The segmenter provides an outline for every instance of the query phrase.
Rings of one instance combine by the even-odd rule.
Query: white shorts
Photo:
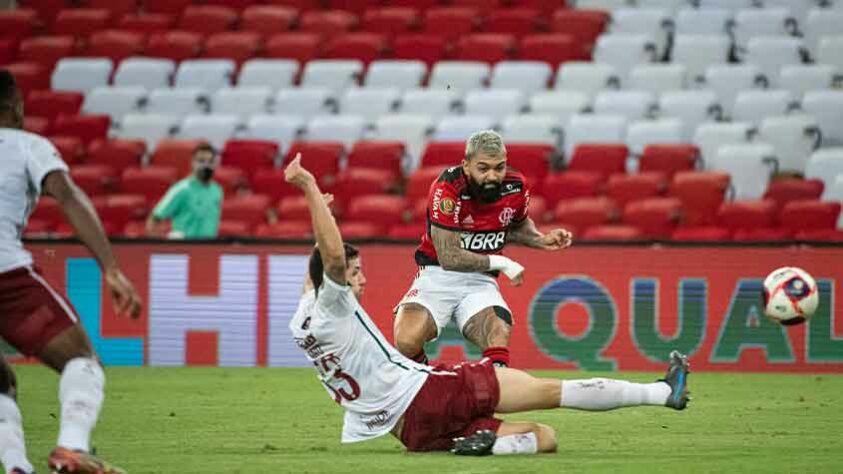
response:
[[[437,338],[447,324],[454,318],[461,333],[468,320],[483,309],[499,305],[511,313],[507,304],[502,297],[496,278],[486,274],[449,271],[444,270],[439,266],[422,266],[410,289],[399,303],[395,310],[402,305],[410,303],[418,304],[426,308],[432,316],[437,327]]]

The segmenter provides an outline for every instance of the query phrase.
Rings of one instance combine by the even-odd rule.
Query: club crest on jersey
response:
[[[503,226],[509,226],[513,220],[515,216],[515,209],[507,207],[500,212],[499,216],[499,220]]]
[[[496,232],[482,232],[472,233],[466,232],[461,234],[461,248],[465,250],[480,252],[491,252],[500,250],[504,247],[506,236],[506,231],[498,231]]]
[[[446,197],[440,201],[439,207],[441,212],[446,215],[453,215],[456,205],[453,199]]]

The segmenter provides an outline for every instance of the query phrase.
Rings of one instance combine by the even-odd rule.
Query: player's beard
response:
[[[502,185],[499,183],[489,183],[479,184],[469,177],[469,189],[472,196],[473,197],[485,203],[491,203],[500,199]]]

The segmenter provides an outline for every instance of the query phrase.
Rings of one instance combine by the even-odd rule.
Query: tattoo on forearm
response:
[[[494,313],[493,308],[487,308],[482,311],[471,318],[464,326],[463,331],[464,337],[482,349],[495,346],[507,346],[509,342],[511,327]]]
[[[461,240],[458,232],[433,227],[431,230],[431,237],[437,252],[440,264],[444,268],[451,271],[468,272],[481,272],[489,270],[489,260],[487,256],[467,251],[461,248]]]
[[[541,241],[542,234],[536,229],[534,224],[531,220],[527,219],[522,225],[509,231],[508,236],[508,241],[521,244],[533,248],[543,248]]]

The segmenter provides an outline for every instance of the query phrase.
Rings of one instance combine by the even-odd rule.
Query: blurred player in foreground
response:
[[[689,370],[685,356],[672,351],[667,375],[656,383],[642,384],[613,379],[563,380],[536,378],[522,371],[494,366],[489,359],[450,366],[429,367],[404,357],[389,343],[357,301],[366,282],[357,250],[345,244],[312,174],[301,166],[301,157],[297,155],[285,170],[286,180],[302,190],[308,203],[317,244],[309,263],[309,281],[313,288],[306,291],[290,324],[294,339],[316,368],[320,380],[332,398],[346,409],[342,437],[343,442],[365,441],[392,432],[409,451],[451,450],[457,454],[475,455],[492,454],[530,454],[556,451],[556,437],[553,428],[538,423],[502,421],[494,417],[495,413],[511,413],[559,407],[597,411],[629,406],[654,405],[683,410],[688,402],[687,378]]]
[[[94,427],[104,398],[104,373],[75,311],[68,301],[48,284],[33,266],[32,256],[23,247],[21,240],[29,215],[35,208],[40,195],[49,195],[56,199],[80,240],[88,247],[102,269],[118,313],[138,318],[141,308],[138,294],[119,268],[101,224],[89,199],[70,179],[67,166],[49,141],[21,130],[23,121],[23,100],[9,71],[0,70],[0,336],[24,355],[35,357],[61,374],[59,389],[61,420],[57,446],[49,456],[48,464],[55,473],[113,474],[124,472],[89,454],[90,434]],[[11,365],[0,355],[0,460],[8,473],[27,474],[35,472],[26,455],[21,414],[16,403],[16,379]]]

